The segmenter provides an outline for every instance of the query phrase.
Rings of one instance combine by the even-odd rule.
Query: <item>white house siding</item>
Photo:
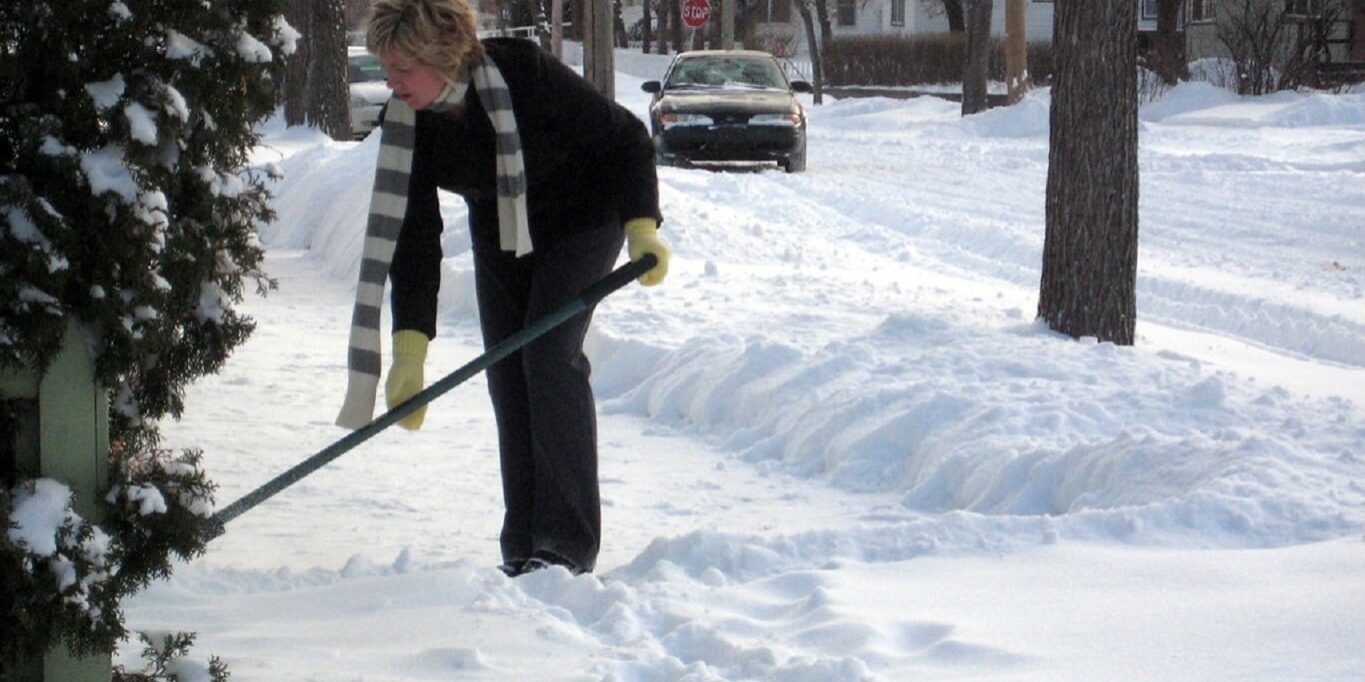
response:
[[[949,25],[941,3],[937,0],[904,0],[906,5],[906,20],[904,26],[891,26],[891,0],[870,0],[859,7],[855,26],[838,26],[835,10],[836,0],[831,0],[832,27],[836,35],[895,35],[948,33]],[[1026,30],[1029,40],[1051,40],[1054,3],[1029,0],[1026,15]],[[1005,0],[993,0],[992,35],[1003,36],[1005,31]]]
[[[830,0],[831,26],[836,36],[937,34],[949,32],[949,25],[939,0],[905,0],[905,22],[903,26],[893,26],[891,0],[858,1],[855,25],[842,27],[838,22],[837,0]],[[1029,0],[1026,17],[1026,32],[1029,41],[1050,41],[1052,35],[1053,15],[1053,3],[1036,0]],[[800,53],[808,54],[804,38],[804,30],[797,12],[793,9],[791,22],[786,24],[759,24],[759,33],[774,32],[801,37]],[[992,35],[1003,36],[1005,31],[1005,0],[993,0]]]

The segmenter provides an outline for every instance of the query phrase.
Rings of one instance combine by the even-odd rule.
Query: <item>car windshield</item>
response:
[[[349,83],[384,81],[386,77],[381,63],[376,56],[369,54],[349,55]]]
[[[773,59],[734,57],[708,57],[689,58],[678,62],[669,73],[665,88],[706,88],[787,89],[786,79]]]

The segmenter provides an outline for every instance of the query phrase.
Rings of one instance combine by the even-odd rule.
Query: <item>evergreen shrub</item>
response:
[[[28,0],[0,3],[0,373],[47,367],[71,319],[94,356],[98,384],[110,394],[110,482],[100,519],[83,519],[71,509],[67,487],[47,479],[28,479],[10,461],[0,489],[0,617],[0,679],[21,658],[31,659],[61,641],[77,652],[112,651],[126,636],[119,601],[169,570],[174,557],[189,558],[201,552],[208,536],[212,489],[194,451],[176,455],[158,447],[157,419],[182,415],[185,388],[197,378],[216,371],[252,330],[252,321],[234,309],[251,286],[262,293],[273,285],[262,270],[258,229],[272,218],[265,184],[275,173],[252,164],[249,155],[259,140],[252,127],[275,110],[275,83],[299,35],[280,16],[283,0]],[[0,451],[11,453],[25,401],[0,400]],[[59,524],[37,527],[25,513],[65,503]]]

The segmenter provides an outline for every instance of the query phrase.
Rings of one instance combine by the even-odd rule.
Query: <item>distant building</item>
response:
[[[830,0],[831,27],[835,36],[940,34],[949,32],[949,22],[942,0]],[[1226,25],[1232,6],[1241,6],[1244,0],[1183,0],[1178,25],[1184,36],[1188,59],[1226,56],[1227,51],[1218,37],[1220,27]],[[756,34],[761,44],[765,40],[789,40],[799,45],[798,52],[807,53],[800,16],[791,6],[792,0],[757,0],[758,16]],[[1332,61],[1365,60],[1365,0],[1344,0],[1347,12],[1332,28],[1330,51]],[[1026,14],[1027,37],[1030,42],[1051,41],[1054,2],[1050,0],[1029,0]],[[1140,49],[1146,49],[1157,29],[1158,0],[1132,0],[1139,3],[1138,24]],[[1304,25],[1321,10],[1324,0],[1251,0],[1256,2],[1282,5]],[[1006,0],[994,0],[991,32],[998,36],[1004,34]]]

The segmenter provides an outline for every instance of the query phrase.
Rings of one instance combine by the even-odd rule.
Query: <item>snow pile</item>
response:
[[[1130,348],[1062,337],[1035,323],[1047,164],[1047,92],[1034,92],[1022,105],[960,119],[957,104],[934,99],[845,99],[811,110],[810,170],[802,175],[660,169],[665,233],[676,253],[664,287],[623,289],[600,306],[587,345],[599,401],[605,534],[598,576],[572,576],[558,568],[511,581],[494,569],[500,511],[496,437],[480,377],[440,399],[421,432],[385,434],[243,518],[197,562],[137,598],[128,613],[144,625],[204,631],[203,650],[222,654],[243,679],[374,679],[841,680],[1009,676],[1040,679],[1355,679],[1365,673],[1359,655],[1365,520],[1365,253],[1360,244],[1365,115],[1356,96],[1288,95],[1243,99],[1201,84],[1182,84],[1143,109],[1138,343]],[[230,500],[329,441],[341,383],[350,309],[378,138],[343,144],[277,126],[260,153],[286,172],[276,191],[279,220],[263,234],[283,289],[256,309],[258,336],[211,385],[196,388],[184,421],[166,436],[205,447]],[[432,346],[428,379],[462,364],[480,350],[462,200],[445,195],[440,337]],[[648,55],[617,74],[620,101],[642,115],[649,99],[637,87],[660,63]]]

